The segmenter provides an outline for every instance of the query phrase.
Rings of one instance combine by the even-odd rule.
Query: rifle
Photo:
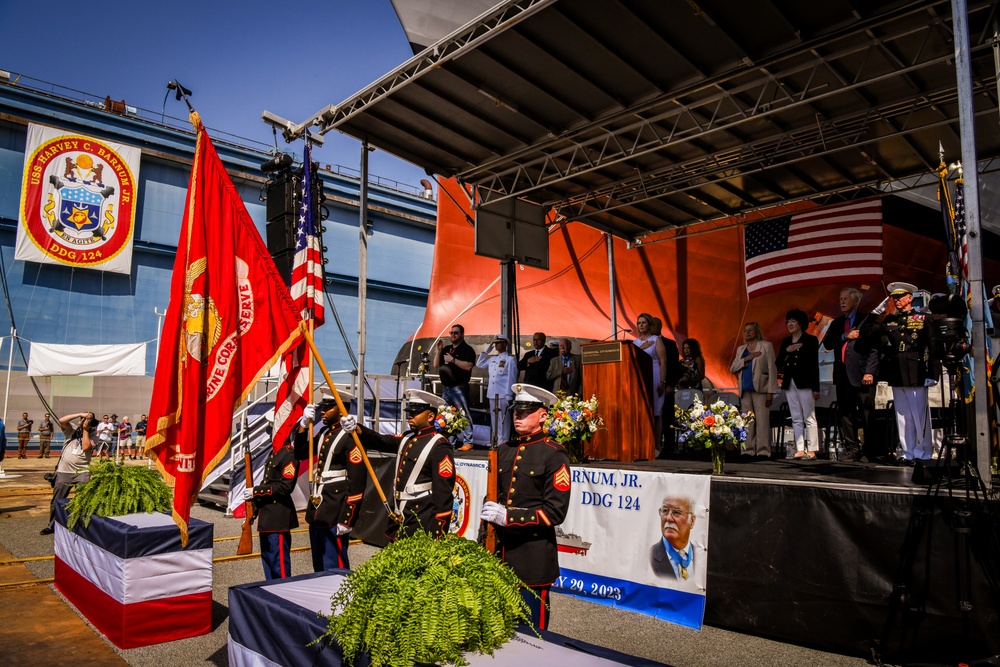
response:
[[[245,555],[253,552],[253,535],[252,524],[254,508],[251,500],[245,501],[245,520],[242,527],[242,531],[236,554],[238,555]],[[253,483],[252,456],[251,458],[248,428],[248,420],[244,414],[243,425],[244,455],[245,471],[245,486],[253,488]]]
[[[486,500],[496,502],[498,497],[498,429],[499,423],[498,416],[499,412],[498,401],[498,396],[495,396],[492,409],[494,426],[491,430],[490,446],[488,456],[488,471]],[[492,523],[487,522],[484,547],[489,553],[494,553],[496,542],[496,529]]]

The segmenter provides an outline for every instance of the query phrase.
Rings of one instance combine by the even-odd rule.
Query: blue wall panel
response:
[[[28,99],[29,93],[0,86],[0,111],[37,123],[41,110],[53,112],[44,118],[71,118],[67,125],[76,132],[93,121],[103,137],[121,131],[116,140],[177,157],[180,161],[142,154],[132,274],[128,275],[13,261],[26,131],[26,125],[0,120],[0,251],[18,334],[28,341],[65,344],[147,343],[147,375],[154,373],[158,320],[153,308],[163,312],[168,305],[171,276],[187,190],[193,146],[190,136],[157,126],[145,128],[128,119],[113,116],[61,100],[41,97]],[[423,320],[433,252],[435,203],[412,195],[383,188],[372,188],[371,204],[384,210],[370,212],[375,226],[369,240],[369,262],[368,341],[366,372],[390,373],[397,351]],[[357,346],[358,207],[327,201],[331,218],[326,223],[327,273],[333,283],[326,288],[334,300],[352,346]],[[350,358],[332,315],[328,313],[326,325],[317,330],[317,341],[330,370],[351,368]],[[260,234],[265,233],[265,205],[261,200],[261,182],[237,178],[235,183]],[[243,173],[254,173],[246,166],[262,164],[269,156],[232,147],[219,150],[224,160]],[[329,195],[356,202],[358,181],[322,173]],[[0,334],[7,334],[11,324],[6,309],[0,309]],[[14,369],[24,367],[15,354]],[[7,366],[5,354],[0,368]]]

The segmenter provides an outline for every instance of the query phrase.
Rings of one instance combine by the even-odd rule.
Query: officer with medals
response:
[[[343,415],[335,399],[327,392],[320,402],[306,407],[293,442],[297,458],[303,460],[308,459],[308,431],[317,415],[322,419],[322,427],[316,435],[317,451],[317,462],[310,493],[310,501],[305,513],[305,519],[308,524],[313,566],[315,573],[338,568],[350,569],[348,553],[349,534],[358,519],[367,477],[362,455],[353,438],[340,426],[341,417],[350,426],[356,425],[356,418],[350,415]],[[348,393],[339,391],[343,405],[349,406],[354,397]]]
[[[290,551],[291,547],[291,530],[298,527],[298,519],[291,495],[296,485],[298,474],[298,463],[291,443],[284,443],[272,452],[266,463],[261,484],[253,487],[245,487],[244,499],[253,502],[255,513],[257,517],[261,556],[266,580],[291,577]]]
[[[545,629],[549,622],[548,595],[552,584],[559,575],[558,553],[555,527],[564,521],[569,506],[571,482],[568,454],[562,445],[545,437],[542,427],[548,408],[556,403],[557,396],[540,387],[519,383],[512,386],[514,423],[517,437],[500,445],[498,453],[498,502],[485,502],[481,514],[481,521],[496,525],[496,554],[512,568],[525,585],[521,592],[532,611],[532,623],[539,629]]]
[[[913,294],[918,288],[902,281],[888,284],[889,298],[894,304],[894,312],[883,317],[872,326],[869,335],[882,337],[883,360],[880,364],[881,377],[892,389],[900,447],[896,462],[905,465],[913,465],[916,459],[930,459],[933,449],[930,412],[927,388],[935,384],[941,368],[933,355],[931,316],[915,311],[912,306]]]
[[[358,427],[361,442],[365,448],[397,454],[393,499],[395,512],[402,522],[390,519],[387,534],[391,540],[407,537],[421,530],[437,538],[445,535],[449,529],[453,511],[455,476],[455,469],[451,445],[447,437],[435,429],[435,421],[439,408],[448,405],[443,399],[431,393],[415,389],[407,389],[405,393],[407,422],[410,428],[402,437],[383,435],[342,417],[341,425],[348,434]]]

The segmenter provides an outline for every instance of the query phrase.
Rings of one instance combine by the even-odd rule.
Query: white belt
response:
[[[320,479],[321,483],[327,483],[340,480],[346,478],[348,473],[346,469],[325,471],[321,475]]]
[[[416,500],[430,495],[433,484],[433,482],[426,482],[428,483],[416,484],[407,486],[403,491],[395,491],[395,497],[398,500]]]

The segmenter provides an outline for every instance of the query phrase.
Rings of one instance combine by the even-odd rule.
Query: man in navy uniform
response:
[[[555,528],[565,519],[570,499],[571,477],[567,452],[562,445],[545,437],[542,427],[548,408],[556,403],[557,397],[551,392],[539,387],[519,383],[513,386],[514,426],[518,437],[501,445],[498,452],[498,500],[484,503],[480,520],[496,525],[496,554],[513,569],[525,585],[521,592],[532,611],[532,622],[537,629],[545,629],[549,622],[548,595],[552,584],[559,575],[558,553]]]
[[[439,538],[448,532],[452,515],[454,499],[455,469],[451,446],[447,437],[436,430],[434,423],[439,409],[447,405],[443,399],[431,393],[415,389],[407,389],[405,393],[407,422],[410,428],[402,437],[383,435],[363,426],[358,426],[354,420],[340,419],[343,430],[350,432],[359,427],[361,441],[364,447],[379,451],[396,453],[397,457],[393,496],[395,512],[402,522],[390,519],[387,534],[391,540],[407,537],[420,530]]]
[[[261,556],[266,580],[291,577],[290,551],[291,547],[291,530],[298,527],[298,519],[291,495],[296,485],[298,474],[298,463],[291,443],[287,442],[277,447],[271,454],[266,462],[262,483],[253,487],[245,487],[244,500],[252,500],[257,517]],[[304,417],[300,421],[300,427],[308,425]]]
[[[343,416],[348,425],[356,425],[356,417],[342,414],[335,399],[328,392],[318,404],[307,406],[294,439],[295,457],[302,461],[308,459],[308,431],[317,415],[322,419],[322,427],[315,437],[317,464],[313,477],[309,502],[304,517],[308,524],[313,566],[315,573],[338,568],[350,569],[348,554],[349,534],[358,519],[367,477],[362,455],[352,436],[341,427],[340,421]],[[353,398],[348,392],[338,391],[345,406],[349,406]]]
[[[941,368],[932,354],[931,316],[912,310],[912,299],[917,287],[903,282],[889,283],[887,288],[895,308],[894,312],[872,326],[871,335],[884,337],[883,361],[880,365],[882,377],[892,388],[900,448],[897,457],[897,462],[906,465],[913,465],[916,459],[930,459],[933,449],[930,412],[927,387],[935,385]]]

